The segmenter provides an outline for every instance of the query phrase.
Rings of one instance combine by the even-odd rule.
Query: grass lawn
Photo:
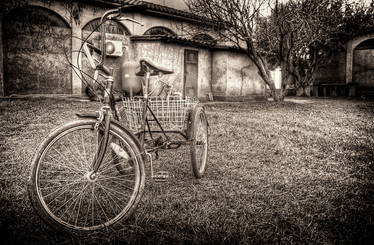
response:
[[[74,113],[97,109],[100,105],[96,103],[64,101],[50,99],[0,100],[0,215],[1,243],[43,244],[102,243],[208,243],[212,244],[259,243],[374,244],[374,103],[369,101],[318,99],[299,100],[280,103],[268,102],[244,103],[210,103],[205,105],[210,127],[210,146],[206,175],[199,181],[192,176],[189,149],[183,146],[176,151],[163,152],[155,167],[160,170],[168,170],[171,177],[165,183],[157,183],[147,177],[144,195],[133,217],[124,222],[121,229],[109,236],[101,236],[80,240],[59,234],[44,224],[30,206],[26,189],[32,158],[38,146],[52,128],[75,118]],[[146,164],[146,174],[150,175],[150,164]]]

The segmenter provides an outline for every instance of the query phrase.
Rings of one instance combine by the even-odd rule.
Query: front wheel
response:
[[[63,126],[52,132],[39,149],[33,161],[28,189],[31,201],[38,214],[49,224],[60,230],[71,232],[87,232],[99,230],[103,228],[111,227],[130,215],[134,210],[141,197],[144,187],[144,165],[140,150],[133,137],[112,123],[110,127],[108,145],[102,162],[97,172],[92,171],[92,167],[98,147],[102,138],[102,131],[94,129],[96,120],[88,119],[74,121]],[[127,166],[126,171],[118,172],[118,166]]]
[[[200,178],[204,175],[206,168],[207,164],[208,146],[208,123],[206,115],[202,106],[195,106],[191,113],[190,122],[189,121],[190,126],[188,134],[192,142],[190,149],[191,153],[191,161],[193,173],[196,178]]]

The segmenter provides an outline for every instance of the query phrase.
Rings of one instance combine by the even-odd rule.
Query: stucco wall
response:
[[[204,49],[199,49],[199,54],[198,52],[199,57],[198,62],[198,89],[197,93],[199,98],[204,100],[208,97],[206,96],[211,92],[211,88],[212,62],[212,52],[208,50]]]
[[[213,95],[218,99],[240,100],[253,99],[259,99],[264,97],[265,93],[265,86],[258,74],[257,69],[245,54],[226,51],[215,51],[213,54],[213,66],[212,85]]]
[[[173,85],[173,91],[183,93],[184,79],[184,49],[193,49],[193,48],[177,44],[167,43],[163,43],[159,41],[139,41],[133,42],[132,46],[134,51],[134,56],[136,60],[140,60],[141,57],[145,57],[151,60],[155,63],[173,70],[174,73],[163,77],[163,80]],[[210,93],[211,69],[211,55],[209,50],[199,49],[194,49],[198,51],[198,91],[197,89],[198,98],[202,99],[206,99],[206,94]]]
[[[228,53],[224,51],[214,51],[212,55],[212,82],[211,80],[212,86],[212,92],[214,97],[223,97],[226,95],[227,83],[227,77],[228,63],[227,65],[228,59]]]
[[[164,79],[173,85],[175,91],[183,92],[184,82],[184,52],[186,48],[198,51],[198,79],[197,96],[201,99],[206,99],[209,92],[213,91],[215,95],[226,96],[262,95],[261,79],[257,77],[256,69],[251,64],[246,57],[240,54],[226,51],[215,51],[205,48],[195,48],[171,43],[143,41],[130,42],[128,37],[123,37],[112,35],[108,38],[123,41],[124,53],[129,52],[123,58],[108,58],[108,65],[115,69],[115,77],[119,78],[119,67],[123,59],[128,60],[134,58],[138,61],[140,57],[146,57],[163,66],[168,67],[174,70],[174,74],[163,77]],[[41,34],[42,39],[30,41],[28,37],[22,42],[10,41],[8,47],[18,46],[24,49],[30,45],[45,44],[44,50],[42,55],[30,55],[26,57],[17,58],[9,51],[3,59],[7,62],[14,63],[14,74],[20,71],[33,80],[42,79],[38,86],[22,82],[25,93],[31,93],[40,92],[32,89],[32,87],[47,88],[41,92],[54,93],[80,94],[86,90],[79,77],[71,68],[62,55],[55,50],[62,42],[49,36]],[[78,19],[73,19],[67,9],[66,2],[52,1],[30,0],[28,4],[40,6],[53,11],[67,23],[66,31],[57,30],[64,39],[70,35],[77,37],[83,37],[88,34],[82,30],[90,21],[101,16],[107,10],[101,6],[92,6],[86,3],[80,6]],[[147,30],[156,26],[163,26],[169,28],[181,37],[188,37],[197,28],[188,23],[182,22],[171,18],[137,13],[130,13],[125,15],[143,23],[144,27],[127,21],[122,22],[132,35],[142,35]],[[81,47],[82,41],[78,38],[71,38],[69,45],[73,51],[70,55],[70,59],[75,66],[88,67],[86,59],[77,59],[77,50]],[[41,71],[34,77],[29,71],[36,70],[41,67]],[[131,51],[125,50],[125,45],[129,47]],[[63,83],[58,82],[60,78],[64,79]],[[17,87],[17,78],[13,82]],[[55,78],[50,74],[56,74]],[[53,73],[48,71],[58,71]],[[22,68],[26,69],[23,73]]]
[[[183,92],[183,62],[184,52],[182,47],[176,44],[168,44],[166,45],[160,42],[149,42],[144,41],[140,42],[134,42],[132,46],[134,51],[134,57],[136,60],[140,60],[140,58],[144,57],[149,59],[155,63],[167,68],[172,69],[174,73],[169,75],[165,75],[162,79],[166,82],[173,85],[173,90],[177,92]]]

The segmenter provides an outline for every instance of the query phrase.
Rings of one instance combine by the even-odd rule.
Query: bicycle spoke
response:
[[[79,150],[76,149],[76,147],[72,147],[77,154],[76,155],[79,157],[77,158],[76,158],[78,162],[77,162],[81,167],[85,167],[84,166],[82,163],[82,162],[86,162],[85,161],[82,155],[79,151]],[[75,146],[79,144],[75,144],[71,142],[70,138],[67,138],[67,139],[69,142],[71,146]],[[73,155],[75,156],[75,154]],[[79,158],[81,159],[78,159]]]
[[[78,173],[85,172],[81,170],[75,168],[75,165],[71,165],[70,163],[71,161],[69,159],[65,158],[66,159],[65,163],[69,163],[69,165],[73,168],[70,168],[66,166],[61,166],[66,168],[74,171],[74,170]],[[59,155],[63,157],[62,153],[60,153],[57,149],[53,148],[53,150],[55,150]]]
[[[132,180],[128,180],[123,178],[124,175],[121,174],[121,175],[117,177],[115,176],[109,177],[99,178],[99,180],[117,180],[127,182],[136,182]]]
[[[63,207],[70,202],[71,202],[71,200],[77,197],[82,192],[86,189],[87,185],[79,192],[77,192],[79,193],[69,199],[59,207],[58,206],[57,210],[55,210],[56,213]],[[73,201],[69,206],[68,208],[72,205]],[[64,213],[62,214],[65,214],[65,213],[67,209],[66,209]],[[64,215],[60,215],[62,216]]]
[[[95,201],[96,199],[99,206],[103,212],[107,220],[109,220],[109,218],[108,218],[106,213],[103,209],[100,203],[96,197],[96,195],[94,195],[95,199]]]
[[[46,205],[48,205],[54,201],[56,199],[62,195],[66,193],[66,191],[70,190],[70,187],[73,185],[80,184],[78,183],[83,183],[83,181],[81,182],[77,182],[66,185],[65,186],[65,187],[61,189],[57,189],[57,190],[44,196],[44,198],[45,198],[52,195],[53,194],[59,191],[63,190],[64,191],[57,196],[51,201]]]
[[[106,187],[97,183],[94,184],[97,185],[107,191],[111,192],[115,198],[116,197],[118,200],[122,200],[119,198],[123,197],[123,195],[124,193],[119,192],[108,187]]]
[[[106,179],[107,181],[111,181],[111,183],[115,183],[114,184],[126,189],[130,189],[128,190],[133,191],[133,189],[134,188],[130,187],[124,183],[121,183],[117,181],[115,181],[112,179]],[[136,180],[132,181],[132,184],[135,184],[136,181],[134,181]]]
[[[100,187],[102,186],[98,186],[101,188],[106,196],[113,201],[115,205],[118,205],[116,206],[120,209],[118,210],[121,210],[120,206],[116,203],[118,202],[115,202],[111,196],[103,189]],[[116,212],[111,204],[110,206],[108,201],[107,206],[108,204],[111,208],[114,214],[116,213]]]

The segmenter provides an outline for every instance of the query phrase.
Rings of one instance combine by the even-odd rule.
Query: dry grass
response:
[[[95,103],[49,100],[4,100],[0,102],[0,136],[1,140],[0,161],[0,227],[5,243],[53,244],[90,243],[206,243],[210,244],[257,243],[370,244],[374,243],[374,151],[374,102],[363,101],[310,99],[309,103],[284,102],[278,104],[273,102],[255,103],[213,103],[205,105],[210,125],[209,165],[205,177],[200,180],[194,179],[191,172],[189,151],[185,148],[162,153],[160,161],[156,162],[157,169],[170,171],[171,178],[165,183],[156,183],[147,177],[145,193],[134,216],[123,224],[123,228],[110,236],[90,238],[80,241],[57,233],[48,227],[36,216],[29,203],[26,188],[32,157],[38,145],[52,128],[74,118],[74,113],[80,111],[95,110],[99,105]],[[149,175],[149,164],[146,168]]]

